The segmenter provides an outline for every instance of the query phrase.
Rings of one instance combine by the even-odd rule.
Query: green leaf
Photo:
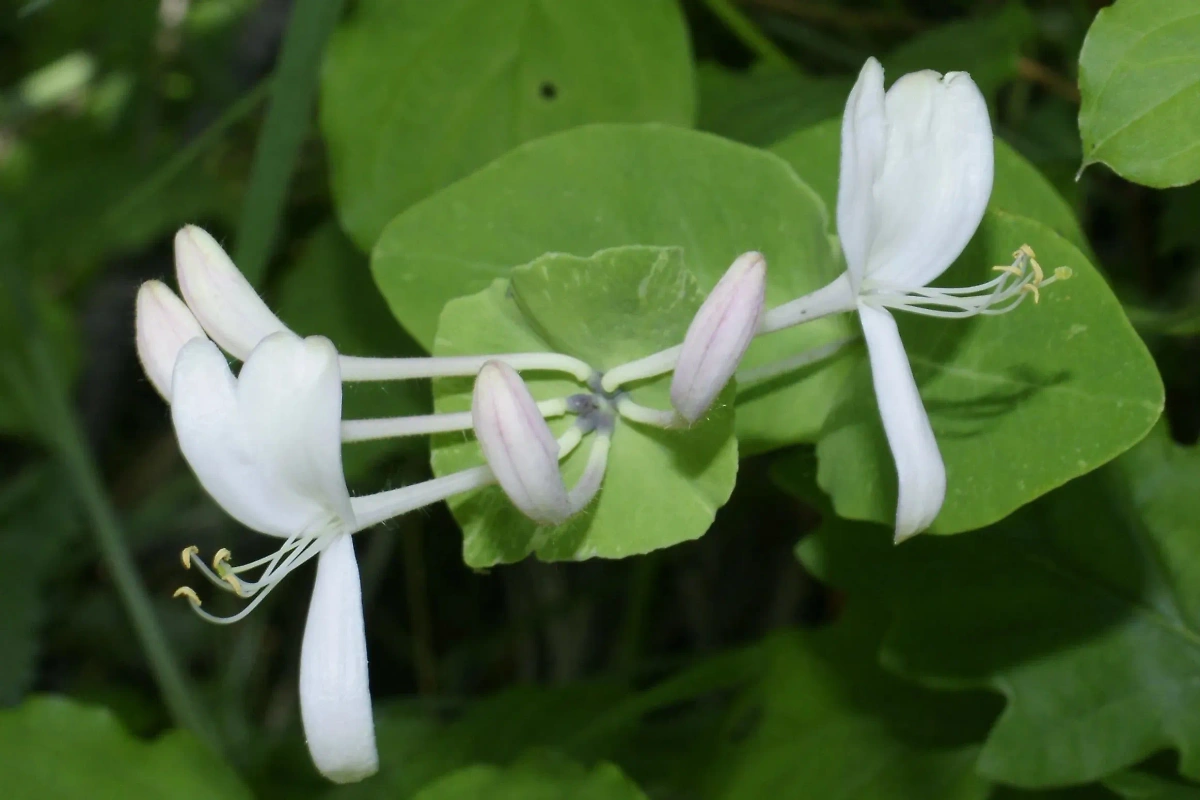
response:
[[[1083,166],[1102,162],[1129,180],[1157,188],[1183,185],[1200,179],[1200,148],[1195,135],[1200,126],[1200,11],[1193,0],[1121,0],[1099,12],[1080,51],[1079,80],[1082,102],[1078,118],[1084,153]]]
[[[666,431],[621,420],[616,426],[603,487],[596,502],[561,527],[540,527],[522,515],[496,486],[452,498],[448,504],[464,531],[464,561],[475,568],[516,561],[534,552],[543,560],[626,557],[701,537],[732,490],[737,471],[737,444],[733,435],[729,388],[702,423],[688,430]],[[514,271],[511,285],[499,280],[481,293],[453,301],[445,307],[434,348],[436,356],[516,352],[565,352],[603,369],[658,351],[679,342],[703,298],[678,249],[627,247],[601,251],[590,259],[552,253]],[[432,462],[436,474],[443,475],[484,463],[475,441],[459,435],[436,436]],[[462,411],[470,408],[473,380],[464,378],[434,381],[435,409],[439,412]],[[533,396],[549,400],[586,390],[569,379],[526,374]],[[635,388],[631,397],[644,405],[669,409],[669,376]],[[571,486],[586,463],[590,438],[564,461],[564,477]],[[551,422],[557,436],[573,423],[568,418]]]
[[[45,696],[32,698],[16,709],[0,711],[0,781],[8,796],[52,800],[124,800],[130,797],[169,797],[173,800],[249,800],[252,796],[229,767],[185,731],[173,731],[150,743],[133,739],[107,710],[79,705],[63,698]]]
[[[930,69],[943,73],[954,71],[968,72],[986,98],[992,100],[999,89],[1018,75],[1018,63],[1023,49],[1034,39],[1035,29],[1033,17],[1021,2],[1009,2],[1000,10],[984,16],[939,25],[906,41],[882,59],[886,72],[894,79],[909,72]]]
[[[330,150],[334,194],[342,224],[361,248],[369,251],[392,216],[474,170],[521,143],[586,123],[656,121],[690,126],[694,112],[693,70],[686,27],[676,0],[507,0],[458,0],[430,3],[425,0],[364,0],[335,36],[326,61],[322,85],[321,125]]]
[[[752,69],[740,73],[712,63],[702,63],[697,71],[700,100],[698,127],[727,138],[757,146],[768,146],[799,129],[813,125],[841,112],[853,82],[847,78],[820,78],[804,75],[793,70],[778,70],[758,62]]]
[[[1103,785],[1127,800],[1200,800],[1200,786],[1192,784],[1186,785],[1145,772],[1131,770],[1110,776],[1103,781]]]
[[[1049,227],[1086,253],[1091,253],[1085,237],[1073,211],[1044,176],[1028,161],[1003,140],[995,139],[994,185],[988,208],[993,211],[1003,211],[1034,219]],[[774,145],[771,150],[791,164],[796,171],[821,197],[828,208],[835,209],[839,166],[841,121],[839,117],[798,132]]]
[[[558,800],[565,798],[584,800],[646,800],[646,796],[613,765],[603,764],[591,770],[567,761],[539,758],[504,769],[487,765],[469,767],[440,779],[417,794],[415,800]]]
[[[702,292],[710,290],[740,252],[757,249],[769,259],[768,305],[777,305],[823,286],[835,277],[838,269],[827,235],[827,219],[820,200],[781,160],[765,152],[705,134],[663,126],[589,126],[524,145],[396,218],[382,236],[371,260],[376,279],[397,318],[426,347],[432,343],[438,309],[454,297],[486,288],[494,279],[507,276],[511,266],[528,262],[549,251],[586,256],[605,248],[626,245],[680,246]],[[800,375],[791,375],[743,394],[738,400],[737,429],[742,452],[757,452],[789,442],[811,440],[825,420],[835,391],[846,373],[840,358]],[[838,316],[765,337],[751,347],[742,365],[750,369],[849,335],[854,328],[850,317]]]
[[[1200,551],[1197,547],[1196,520],[1200,518],[1200,451],[1174,445],[1161,425],[1143,443],[1105,469],[1070,484],[1003,523],[967,537],[922,537],[896,548],[890,544],[890,530],[829,519],[816,536],[801,543],[800,556],[818,575],[850,591],[851,602],[871,605],[895,616],[882,653],[885,663],[907,676],[937,685],[992,687],[1009,701],[980,753],[979,770],[998,781],[1029,787],[1083,783],[1136,764],[1159,749],[1174,748],[1181,753],[1180,771],[1191,779],[1200,775],[1200,718],[1193,712],[1200,700]],[[775,477],[800,495],[812,494],[800,463],[780,467]],[[1000,453],[993,460],[1000,470],[1017,465]]]
[[[868,797],[874,800],[981,800],[989,796],[990,784],[973,773],[979,739],[997,705],[985,696],[935,692],[918,687],[886,673],[876,663],[879,629],[860,615],[849,615],[826,630],[781,636],[762,647],[763,675],[743,701],[741,725],[735,717],[731,730],[745,728],[744,719],[755,720],[750,734],[713,756],[713,775],[704,775],[704,783],[713,787],[703,795],[712,800],[766,800],[795,796],[796,787],[802,787],[805,798]]]
[[[561,745],[627,695],[626,688],[601,682],[550,687],[518,687],[471,703],[455,721],[446,724],[433,715],[415,710],[411,704],[396,703],[380,706],[376,712],[376,732],[381,765],[380,773],[370,780],[333,789],[328,800],[408,800],[422,787],[456,770],[481,763],[505,766],[527,751]],[[494,735],[502,727],[504,736]]]
[[[1068,280],[1044,288],[1039,305],[1027,301],[1011,313],[960,320],[930,318],[896,311],[902,338],[947,469],[946,501],[931,530],[937,533],[958,533],[996,522],[1046,492],[1109,461],[1139,441],[1158,418],[1163,408],[1163,388],[1154,363],[1101,275],[1077,249],[1039,222],[992,211],[962,256],[937,283],[950,286],[968,286],[990,278],[992,265],[1009,263],[1016,248],[1029,243],[1048,270],[1067,264],[1075,274]],[[841,517],[892,523],[896,506],[895,465],[882,428],[865,349],[858,349],[857,364],[818,442],[819,479]]]
[[[303,244],[299,256],[274,287],[274,307],[282,320],[301,335],[326,335],[342,353],[358,356],[399,357],[421,355],[421,349],[396,323],[372,281],[365,258],[354,248],[332,220],[319,226]],[[422,381],[346,383],[343,387],[343,418],[348,420],[430,413],[429,383]],[[347,444],[344,449],[343,466],[349,481],[364,476],[372,467],[400,450],[418,448],[424,443],[420,438],[404,438]]]

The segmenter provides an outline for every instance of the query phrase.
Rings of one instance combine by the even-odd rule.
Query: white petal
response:
[[[342,390],[337,351],[328,339],[316,336],[303,339],[290,332],[269,335],[251,353],[238,378],[238,401],[243,423],[262,469],[273,476],[290,493],[311,503],[317,503],[333,516],[352,528],[354,518],[343,471],[341,453],[341,408]]]
[[[928,528],[936,517],[944,500],[946,488],[945,469],[931,425],[922,403],[894,318],[885,310],[860,305],[859,312],[868,349],[876,398],[885,431],[897,469],[899,491],[896,515],[895,539],[898,543]]]
[[[346,783],[362,780],[379,770],[372,715],[360,580],[351,535],[342,533],[321,553],[302,645],[299,684],[301,716],[310,753],[318,770],[333,782]]]
[[[985,100],[967,73],[949,73],[944,77],[930,70],[903,75],[886,94],[887,140],[883,169],[875,185],[876,225],[865,272],[871,280],[894,287],[921,287],[938,277],[961,253],[982,219],[993,184],[993,137]]]
[[[159,394],[169,403],[173,371],[180,351],[187,342],[194,338],[204,338],[204,333],[199,324],[183,302],[163,282],[152,280],[144,283],[139,289],[136,301],[136,350],[146,375]]]
[[[473,386],[472,421],[483,454],[501,487],[520,511],[540,524],[559,524],[570,516],[571,509],[567,491],[559,470],[557,442],[537,407],[536,402],[516,371],[503,362],[489,361],[481,369]]]
[[[671,403],[681,416],[693,423],[703,415],[732,376],[759,328],[764,308],[767,266],[765,258],[758,252],[749,252],[737,258],[707,297],[687,330],[670,388]]]
[[[223,249],[210,234],[195,226],[184,226],[175,236],[175,253],[177,278],[183,297],[208,335],[236,359],[244,361],[259,342],[271,333],[289,330],[270,310]]]
[[[315,524],[327,522],[330,514],[323,504],[297,492],[276,474],[264,466],[258,441],[247,431],[238,397],[238,386],[221,351],[209,340],[196,338],[185,345],[177,359],[172,386],[172,419],[182,453],[204,488],[226,512],[251,529],[275,536],[286,537],[311,529]]]
[[[876,205],[872,190],[883,166],[887,123],[884,107],[884,72],[879,62],[873,57],[867,60],[849,96],[842,120],[841,149],[837,210],[838,233],[849,270],[858,279],[862,278],[876,225]]]

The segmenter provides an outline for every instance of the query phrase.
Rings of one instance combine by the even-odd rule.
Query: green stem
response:
[[[29,390],[36,398],[46,437],[53,447],[89,518],[99,549],[116,587],[167,707],[176,724],[189,729],[216,751],[220,751],[217,729],[197,698],[174,655],[153,609],[149,594],[138,576],[132,555],[126,544],[116,513],[110,502],[93,459],[85,447],[83,430],[62,386],[43,330],[35,314],[24,276],[10,263],[5,271],[11,297],[25,336],[31,378]]]
[[[262,280],[283,213],[288,187],[303,144],[310,128],[321,56],[327,41],[340,17],[345,0],[297,0],[291,14],[271,87],[270,105],[257,143],[247,192],[244,200],[236,238],[235,262],[250,281],[256,285]]]
[[[109,218],[114,224],[123,220],[126,215],[137,210],[140,205],[153,197],[179,175],[223,136],[228,129],[246,117],[264,100],[271,85],[270,79],[265,79],[244,94],[225,110],[220,117],[141,183],[109,212]]]
[[[709,10],[719,18],[737,37],[745,45],[755,53],[763,63],[792,70],[794,66],[789,57],[763,33],[758,28],[748,17],[729,0],[704,0]]]

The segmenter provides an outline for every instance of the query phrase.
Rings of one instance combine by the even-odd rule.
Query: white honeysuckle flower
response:
[[[559,525],[586,507],[599,491],[606,470],[614,419],[610,401],[598,395],[580,394],[568,401],[579,418],[576,424],[556,441],[526,384],[512,367],[500,361],[488,361],[481,369],[474,384],[471,413],[478,442],[492,474],[516,508],[541,525]],[[595,431],[596,436],[586,466],[576,485],[568,492],[558,464],[581,441],[583,434]]]
[[[733,375],[759,328],[764,308],[767,264],[761,253],[751,251],[740,256],[736,259],[705,300],[689,327],[681,347],[670,387],[670,400],[677,412],[690,424],[701,418]]]
[[[184,303],[162,282],[153,280],[145,283],[140,287],[136,298],[135,325],[136,350],[144,371],[151,383],[161,396],[169,402],[173,371],[178,354],[185,344],[194,338],[206,338],[202,328]]]
[[[182,348],[174,369],[172,415],[181,450],[204,488],[225,510],[249,528],[286,541],[274,555],[243,567],[230,567],[228,550],[217,554],[212,572],[198,558],[194,563],[218,585],[225,583],[241,596],[254,598],[240,614],[218,619],[199,608],[199,598],[187,587],[180,590],[198,613],[214,622],[232,622],[250,612],[284,576],[314,556],[321,556],[302,647],[300,695],[303,722],[313,761],[324,775],[337,782],[359,780],[377,771],[359,580],[350,534],[359,527],[342,472],[340,429],[341,385],[335,349],[318,336],[303,341],[289,332],[266,337],[249,356],[236,380],[218,348],[206,339],[194,339]],[[266,563],[258,581],[244,581],[238,574]],[[184,551],[184,566],[191,566],[194,547]]]
[[[967,73],[916,72],[903,76],[885,93],[883,67],[873,58],[867,61],[848,100],[843,120],[837,216],[838,231],[847,264],[847,272],[826,287],[767,312],[761,331],[771,332],[837,312],[858,310],[868,350],[876,397],[898,475],[899,492],[894,535],[898,543],[928,528],[940,511],[946,492],[945,468],[894,320],[886,308],[942,317],[962,317],[1010,312],[1030,293],[1037,302],[1039,288],[1070,274],[1064,267],[1047,280],[1028,246],[1016,251],[1013,265],[996,268],[1003,273],[992,281],[966,288],[928,288],[958,257],[981,222],[993,185],[993,138],[985,100]]]

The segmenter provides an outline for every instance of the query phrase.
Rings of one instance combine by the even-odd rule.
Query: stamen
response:
[[[181,560],[182,564],[185,569],[190,569],[191,565],[191,557],[199,555],[199,547],[194,545],[186,548],[181,552]]]
[[[998,315],[1012,310],[1018,306],[1027,295],[1032,295],[1034,304],[1040,303],[1040,289],[1058,280],[1064,280],[1072,275],[1069,268],[1059,268],[1048,278],[1029,245],[1023,245],[1013,253],[1014,262],[1010,265],[992,267],[1002,275],[990,281],[970,287],[960,288],[925,287],[914,289],[878,285],[864,287],[862,298],[872,304],[934,317],[961,318],[979,315]]]
[[[173,598],[184,597],[194,606],[198,608],[201,604],[201,601],[196,592],[188,586],[181,586],[172,594]]]
[[[214,556],[212,560],[212,566],[219,574],[224,575],[222,569],[228,569],[227,561],[229,562],[232,555],[230,550],[226,548],[220,548]]]

